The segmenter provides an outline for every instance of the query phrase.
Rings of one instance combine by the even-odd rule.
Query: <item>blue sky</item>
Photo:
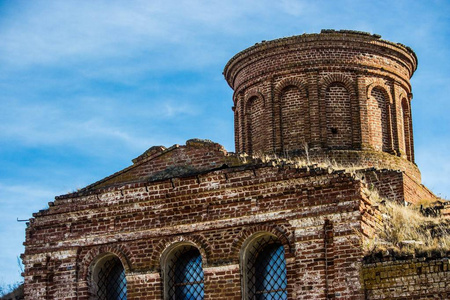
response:
[[[0,1],[0,237],[0,285],[20,280],[17,258],[23,250],[25,224],[15,220],[30,218],[32,213],[46,207],[55,196],[81,188],[131,164],[131,160],[153,145],[183,144],[189,138],[207,138],[222,144],[230,151],[234,150],[233,134],[232,93],[222,76],[223,67],[233,55],[257,42],[293,35],[318,32],[322,29],[351,29],[380,34],[382,38],[410,46],[418,55],[419,67],[411,81],[413,86],[413,121],[416,161],[422,172],[423,182],[438,195],[450,198],[450,129],[449,99],[450,89],[450,1],[295,1],[291,0],[225,1],[157,1],[39,1]]]

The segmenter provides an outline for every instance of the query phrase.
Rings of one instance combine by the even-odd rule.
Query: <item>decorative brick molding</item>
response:
[[[304,94],[306,97],[307,93],[307,86],[304,82],[302,78],[298,77],[289,77],[282,80],[282,81],[277,84],[273,90],[273,92],[275,96],[275,101],[279,102],[280,100],[280,96],[284,88],[291,86],[294,86],[301,90]]]
[[[239,258],[239,254],[241,251],[242,246],[246,241],[249,238],[253,235],[259,233],[263,233],[272,234],[278,238],[285,248],[285,252],[288,257],[293,251],[293,235],[292,231],[287,231],[287,229],[283,226],[278,225],[274,226],[266,225],[259,225],[243,229],[234,240],[231,245],[230,249],[230,253],[234,253],[237,259]]]
[[[203,235],[199,234],[192,234],[190,235],[178,236],[167,239],[163,239],[155,246],[154,251],[148,255],[152,258],[151,259],[152,268],[158,269],[161,265],[161,259],[167,251],[168,251],[179,244],[190,244],[196,247],[199,251],[202,257],[202,262],[204,267],[208,267],[208,258],[211,257],[211,246],[207,239]]]
[[[96,260],[107,254],[112,254],[118,257],[122,263],[126,272],[128,273],[132,271],[132,265],[130,259],[132,255],[129,250],[125,245],[121,244],[115,244],[113,245],[103,245],[95,247],[90,250],[80,259],[80,280],[89,280],[89,275],[92,267]]]
[[[249,104],[249,100],[253,98],[257,98],[261,100],[263,104],[264,107],[265,105],[265,100],[264,96],[261,92],[257,91],[249,91],[246,95],[244,103],[245,103],[244,107],[247,107]]]
[[[333,83],[339,83],[343,84],[349,93],[352,98],[356,98],[355,88],[355,84],[352,78],[345,74],[337,73],[335,74],[329,74],[321,78],[320,79],[319,84],[320,90],[320,94],[321,96],[325,95],[326,91],[327,88]]]

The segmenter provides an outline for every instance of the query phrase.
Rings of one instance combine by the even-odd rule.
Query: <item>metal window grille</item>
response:
[[[125,271],[119,258],[113,257],[106,261],[100,269],[98,273],[98,290],[97,295],[99,300],[126,300],[127,296],[126,284]]]
[[[168,288],[169,299],[196,300],[200,300],[204,298],[204,276],[202,266],[202,259],[199,251],[195,247],[189,246],[185,246],[175,253],[170,260],[168,274],[169,283]]]
[[[262,299],[266,300],[287,299],[287,279],[286,264],[284,252],[284,248],[273,236],[267,236],[260,239],[253,244],[249,252],[249,257],[247,263],[247,291],[249,299]]]

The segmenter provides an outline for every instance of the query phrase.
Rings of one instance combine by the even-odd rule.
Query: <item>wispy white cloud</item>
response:
[[[47,201],[52,201],[58,190],[54,188],[46,187],[39,184],[8,184],[0,182],[0,203],[2,203],[2,208],[5,208],[9,211],[0,210],[0,219],[9,219],[7,215],[11,209],[17,213],[18,218],[21,212],[29,212],[30,209],[35,209],[38,207],[43,208],[46,202],[42,202],[43,199],[47,199]]]
[[[3,20],[0,34],[3,38],[2,57],[7,57],[6,62],[18,65],[41,64],[54,62],[65,63],[74,59],[102,59],[109,57],[132,57],[142,52],[152,55],[153,50],[159,55],[164,54],[160,51],[171,47],[172,51],[180,47],[179,55],[191,58],[191,52],[207,55],[211,49],[220,50],[211,44],[211,35],[218,35],[239,37],[254,32],[259,27],[261,31],[280,32],[279,28],[272,25],[295,26],[297,32],[302,29],[309,30],[313,26],[341,24],[337,28],[360,26],[374,28],[390,26],[391,31],[398,32],[410,24],[403,19],[412,13],[404,10],[405,2],[393,3],[386,1],[371,3],[344,1],[324,4],[319,2],[285,0],[277,2],[269,1],[198,1],[84,1],[47,1],[19,2],[16,9],[19,17],[15,15]],[[422,40],[427,37],[435,25],[443,22],[442,18],[427,18],[427,22],[417,22],[413,28],[408,28],[415,33],[405,37],[409,39],[413,37]],[[389,5],[391,11],[399,15],[376,23],[379,14],[367,14],[368,10],[383,10],[383,6]],[[192,64],[208,58],[198,56],[198,60],[185,60]],[[420,5],[416,3],[412,6],[420,8],[427,4]],[[346,19],[342,19],[342,14],[348,15]],[[428,11],[422,10],[425,17]],[[364,23],[364,19],[371,20]]]
[[[109,140],[114,140],[114,144],[123,144],[132,149],[143,149],[151,142],[128,124],[131,120],[142,123],[151,121],[155,124],[166,121],[170,119],[196,115],[198,110],[194,105],[182,100],[178,101],[172,99],[150,100],[146,103],[142,100],[129,106],[116,99],[104,98],[82,98],[78,100],[79,104],[68,108],[64,102],[32,104],[14,100],[4,107],[3,119],[0,123],[0,140],[18,143],[31,146],[46,146],[79,145],[83,149],[88,149],[95,144],[103,144]]]
[[[86,55],[94,57],[122,55],[121,50],[131,47],[149,38],[158,38],[166,34],[166,28],[161,23],[153,24],[156,20],[152,18],[145,18],[145,12],[151,12],[151,8],[146,9],[142,4],[138,7],[132,3],[121,5],[117,2],[107,2],[101,1],[95,2],[75,1],[51,1],[45,2],[36,1],[32,2],[22,2],[18,8],[21,18],[10,18],[2,23],[7,26],[0,33],[5,39],[4,47],[2,51],[7,54],[8,59],[15,64],[42,64],[60,60],[80,55]],[[150,41],[146,46],[152,46]]]
[[[200,50],[203,54],[207,54],[208,44],[197,37],[212,34],[213,30],[237,32],[231,28],[237,26],[229,20],[235,20],[245,9],[245,5],[229,5],[221,1],[129,1],[125,2],[115,1],[34,1],[32,2],[21,2],[16,9],[20,17],[14,16],[3,20],[0,32],[3,42],[0,51],[3,62],[18,66],[41,65],[51,63],[64,64],[78,59],[89,60],[93,59],[100,60],[113,57],[123,58],[135,56],[144,53],[151,56],[154,52],[160,56],[164,55],[161,50],[180,47],[178,55],[190,57],[190,50],[194,52]],[[188,60],[192,65],[206,57],[197,57],[197,60]]]

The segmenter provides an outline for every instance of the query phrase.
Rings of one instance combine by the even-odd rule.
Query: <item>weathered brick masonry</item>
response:
[[[405,189],[418,191],[394,195],[400,201],[416,202],[424,194],[433,195],[421,185],[420,172],[414,162],[413,134],[410,103],[412,98],[410,79],[417,67],[417,57],[411,49],[402,45],[381,40],[379,36],[356,32],[324,30],[321,34],[306,34],[257,44],[235,55],[225,67],[224,74],[230,86],[234,89],[235,139],[236,151],[255,154],[270,153],[281,155],[307,156],[316,161],[332,161],[344,167],[363,166],[402,171],[410,180],[404,180]]]
[[[421,259],[397,260],[391,260],[374,263],[368,263],[363,266],[362,273],[365,288],[366,298],[373,299],[450,299],[450,293],[448,286],[450,279],[450,267],[448,258],[437,258],[433,259],[427,258],[419,258]]]
[[[412,94],[409,80],[417,66],[417,59],[413,51],[402,45],[381,40],[379,36],[361,33],[324,31],[320,34],[309,34],[260,43],[237,54],[226,65],[224,75],[234,92],[235,135],[237,152],[258,153],[293,153],[304,152],[305,147],[309,148],[310,155],[326,159],[333,159],[342,164],[354,164],[388,168],[401,169],[420,182],[420,173],[414,165],[414,156],[410,104]],[[393,155],[403,159],[394,161]],[[390,154],[386,160],[385,152]]]
[[[90,296],[90,269],[97,256],[103,253],[113,253],[120,258],[127,271],[128,299],[158,299],[162,298],[161,268],[160,259],[168,247],[177,243],[192,243],[202,252],[205,275],[205,297],[214,299],[240,298],[241,290],[239,262],[242,244],[253,234],[264,232],[272,234],[282,241],[286,255],[289,296],[293,298],[311,297],[322,298],[327,294],[335,294],[347,297],[361,295],[361,286],[358,280],[349,282],[348,278],[358,278],[361,254],[356,233],[360,229],[364,214],[359,210],[368,201],[362,193],[362,183],[345,172],[332,172],[319,168],[297,168],[289,165],[276,167],[256,162],[241,163],[234,157],[236,166],[222,166],[231,159],[220,145],[208,142],[188,141],[187,145],[163,151],[156,157],[151,156],[145,161],[77,193],[57,197],[48,210],[37,213],[27,233],[27,252],[24,260],[26,264],[27,295],[32,298],[49,297],[73,299],[84,299]],[[149,167],[167,162],[166,168],[172,166],[172,159],[192,159],[196,157],[215,157],[214,164],[222,167],[211,171],[193,170],[176,178],[165,178],[160,172],[154,180],[155,171]],[[119,177],[126,178],[127,184],[116,183]],[[331,237],[332,241],[327,253],[324,247]],[[139,174],[132,180],[125,173]],[[326,228],[331,228],[330,234],[325,234]]]
[[[25,252],[23,256],[26,299],[108,299],[111,290],[129,299],[179,299],[178,292],[202,289],[194,299],[253,299],[255,295],[277,293],[279,299],[377,299],[439,294],[449,295],[448,261],[408,261],[404,263],[369,264],[363,261],[360,238],[375,236],[382,220],[377,207],[370,201],[369,189],[376,188],[382,195],[401,201],[413,202],[434,195],[420,184],[420,171],[414,163],[414,155],[410,103],[412,96],[409,80],[416,68],[417,60],[413,52],[405,46],[384,41],[377,36],[355,32],[324,31],[320,34],[303,35],[258,44],[236,55],[225,67],[224,75],[234,91],[236,154],[227,152],[221,145],[206,140],[188,140],[184,146],[153,147],[134,160],[131,166],[72,194],[57,196],[47,209],[34,214],[26,230]],[[274,269],[283,270],[275,282],[272,287],[261,290],[255,282],[258,258],[277,245],[279,254],[270,260],[282,263]],[[182,256],[200,257],[202,273],[187,283],[175,279]],[[330,160],[344,167],[340,170],[310,164],[306,167],[295,162],[297,157],[320,161]],[[409,289],[408,284],[420,285],[433,276],[439,276],[432,293],[418,292],[421,288]],[[109,274],[125,275],[114,280],[127,287],[112,287]],[[276,154],[293,159],[265,159],[266,154]],[[345,171],[348,166],[359,166],[358,173]],[[414,276],[404,270],[404,264],[415,270]],[[118,267],[118,273],[102,273]],[[428,265],[438,266],[435,272]]]

